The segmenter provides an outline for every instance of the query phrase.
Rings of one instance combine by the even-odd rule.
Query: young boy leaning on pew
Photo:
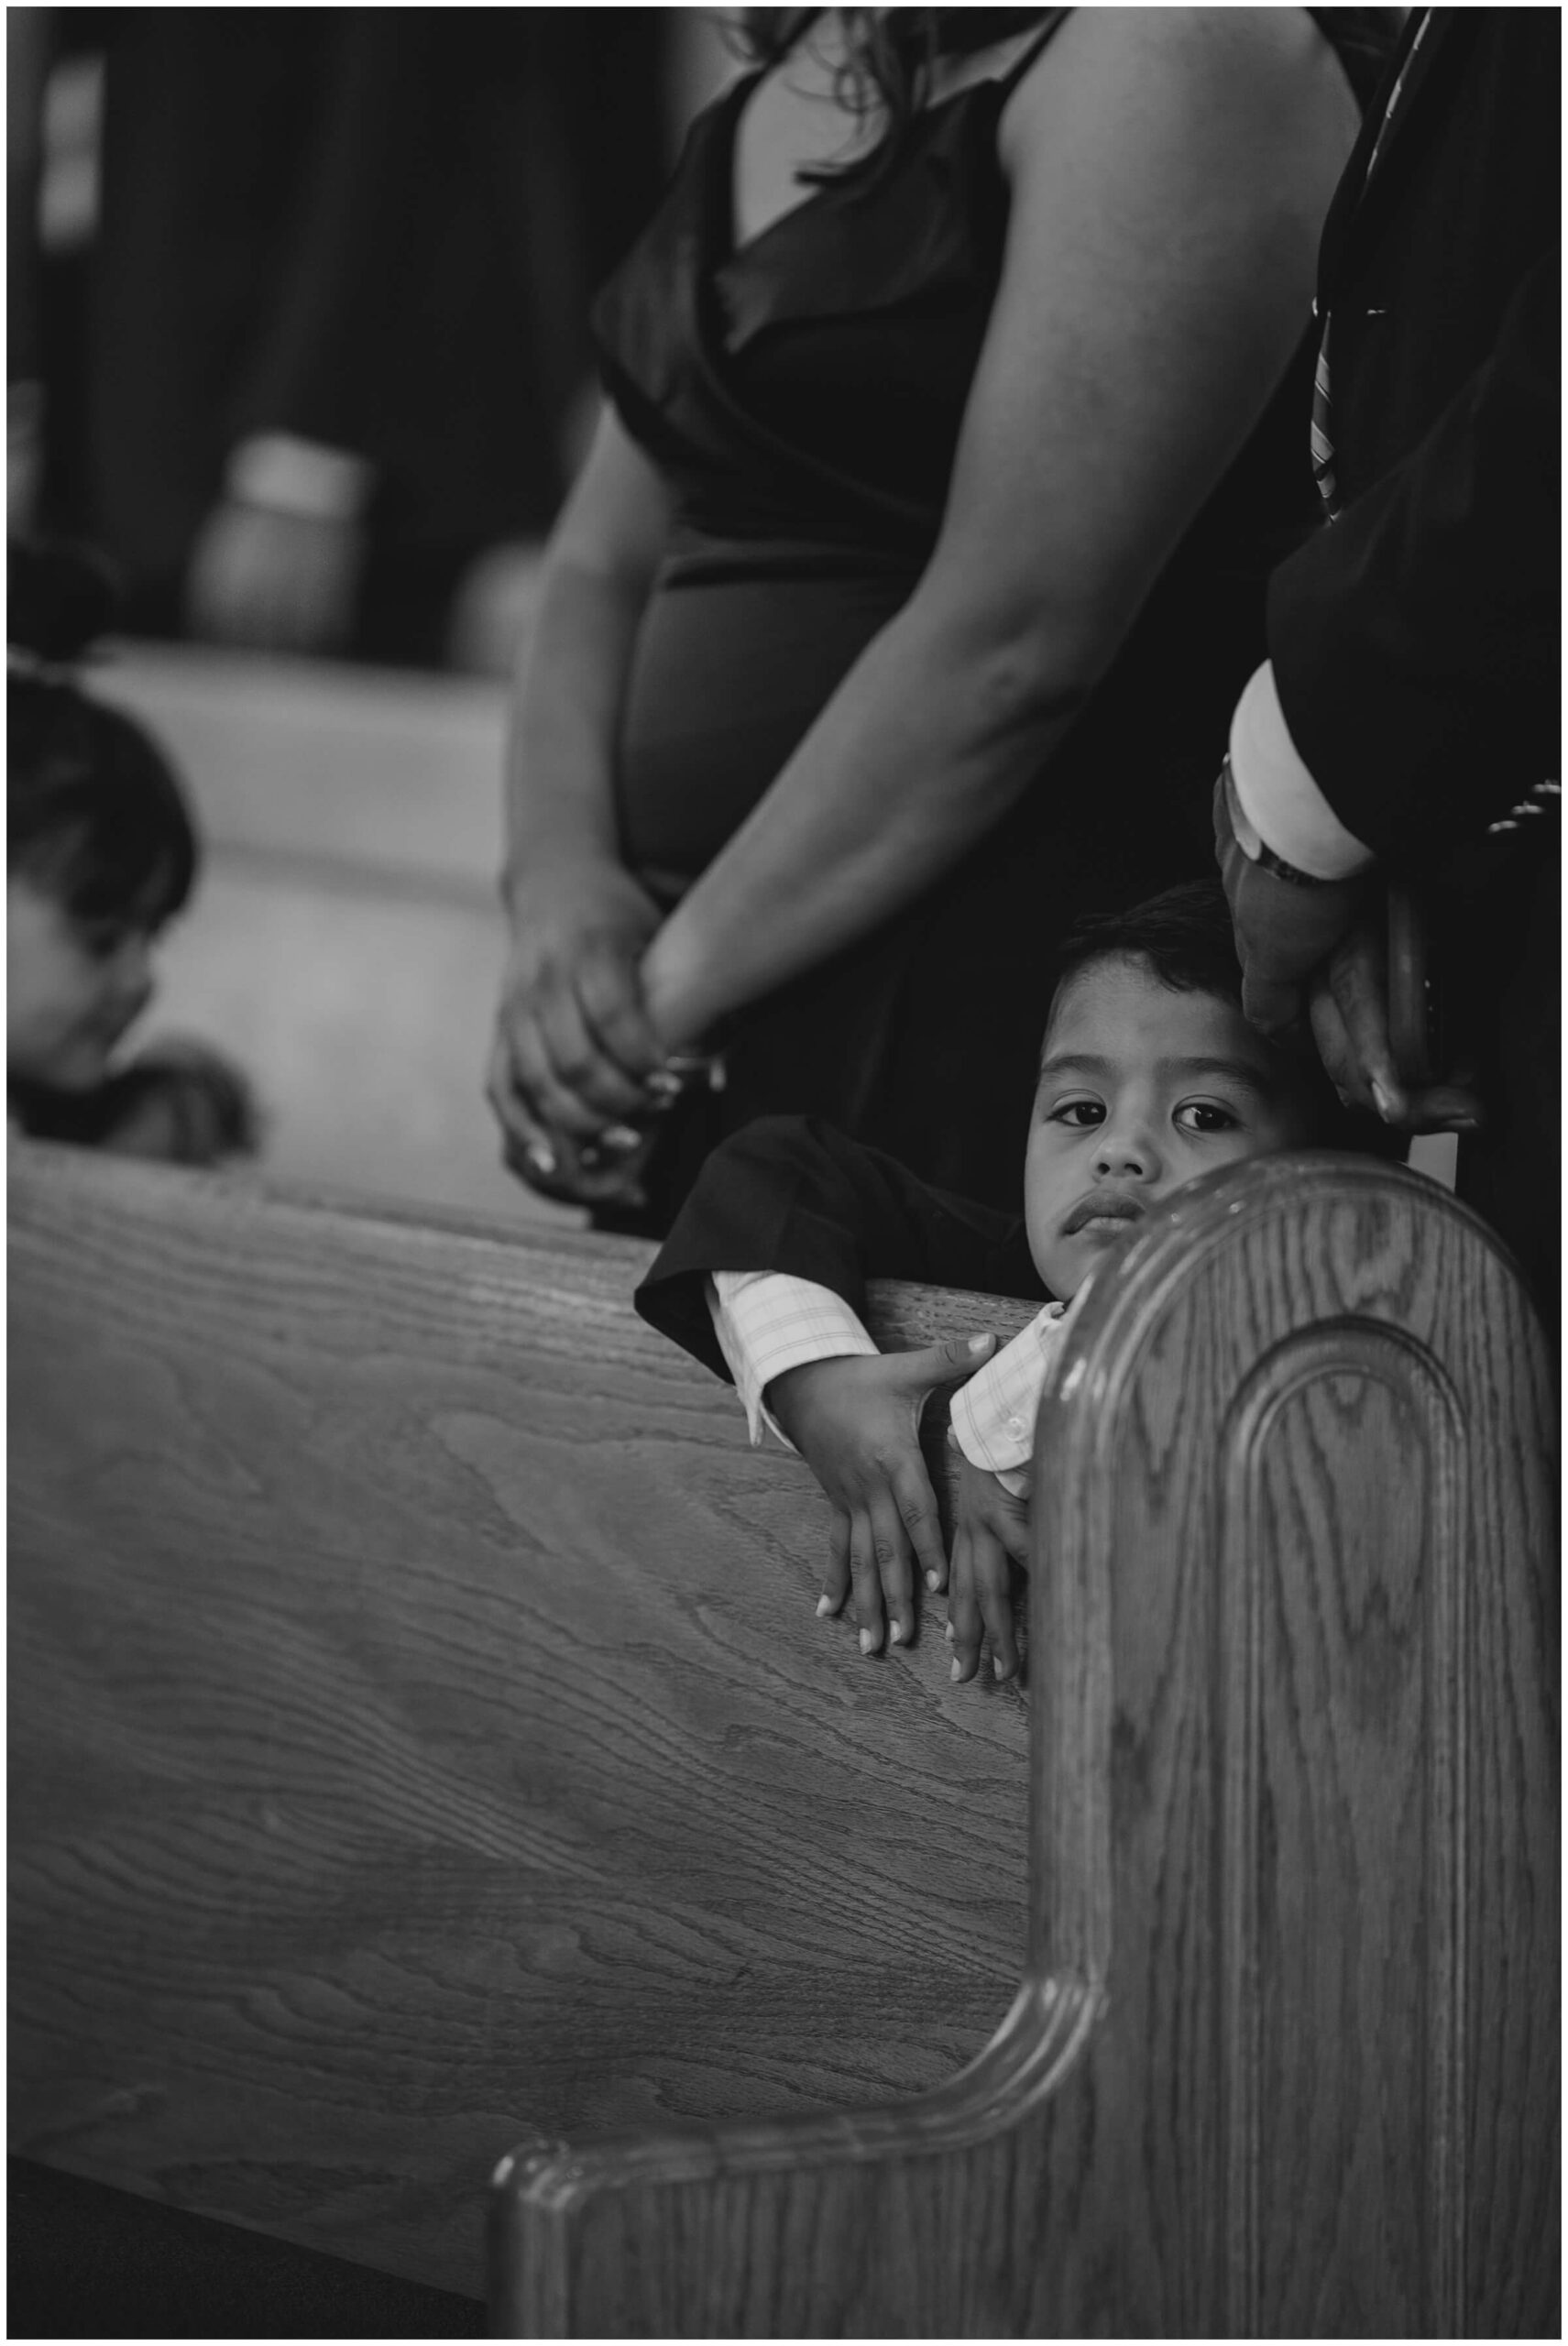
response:
[[[1065,943],[1048,1013],[1024,1168],[1024,1214],[1016,1218],[930,1188],[887,1157],[809,1117],[754,1122],[711,1156],[635,1299],[641,1315],[738,1387],[756,1442],[764,1422],[805,1456],[834,1507],[831,1561],[818,1615],[838,1614],[852,1588],[863,1653],[894,1643],[912,1638],[915,1561],[934,1592],[948,1584],[936,1508],[916,1438],[922,1405],[933,1387],[961,1376],[948,1430],[957,1471],[948,1628],[954,1680],[973,1678],[987,1631],[999,1680],[1017,1671],[1007,1562],[1028,1563],[1026,1494],[1038,1395],[1074,1299],[1099,1259],[1181,1184],[1227,1163],[1298,1146],[1365,1146],[1369,1123],[1343,1109],[1313,1058],[1296,1059],[1245,1021],[1230,919],[1218,881],[1177,887],[1126,912],[1082,921]],[[926,1281],[1042,1302],[1035,1321],[998,1353],[992,1334],[882,1356],[861,1321],[867,1279]]]

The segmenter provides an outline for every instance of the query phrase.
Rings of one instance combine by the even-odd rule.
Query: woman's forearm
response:
[[[615,744],[622,696],[643,600],[642,591],[610,575],[566,561],[555,564],[546,580],[520,679],[507,751],[505,891],[510,897],[523,876],[552,861],[615,859],[619,854],[613,790]]]
[[[643,983],[652,1016],[672,1044],[695,1040],[721,1018],[860,938],[906,907],[1004,817],[1082,704],[1096,665],[1080,645],[1053,653],[1041,641],[926,611],[919,594],[866,651],[763,799],[667,920],[643,962]]]

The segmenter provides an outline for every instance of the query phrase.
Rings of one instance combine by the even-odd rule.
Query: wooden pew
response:
[[[1085,1304],[1042,1408],[1036,1484],[1028,1947],[1011,2012],[978,2059],[934,2091],[783,2118],[521,2143],[498,2173],[492,2218],[493,2327],[519,2336],[1557,2336],[1559,2319],[1555,1406],[1541,1332],[1510,1266],[1474,1218],[1417,1175],[1324,1157],[1235,1168],[1162,1210]]]
[[[939,1634],[887,1661],[862,1661],[850,1624],[816,1622],[828,1513],[798,1461],[749,1450],[732,1395],[634,1318],[630,1288],[650,1249],[626,1242],[412,1217],[20,1143],[12,1151],[10,1260],[11,2148],[32,2158],[477,2297],[488,2176],[522,2132],[641,2128],[841,2106],[937,2085],[982,2046],[1010,1999],[1024,1953],[1025,1714],[1015,1691],[951,1688]],[[1022,1320],[1022,1309],[903,1289],[880,1322],[890,1342]]]

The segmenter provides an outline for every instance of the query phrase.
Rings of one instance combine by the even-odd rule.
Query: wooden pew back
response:
[[[939,1635],[886,1661],[862,1661],[849,1623],[816,1623],[828,1510],[799,1461],[750,1450],[732,1395],[634,1318],[630,1289],[650,1250],[626,1242],[428,1223],[211,1178],[18,1144],[11,1179],[11,2143],[19,2153],[417,2278],[479,2295],[485,2181],[517,2137],[782,2113],[932,2086],[980,2047],[1011,1995],[1024,1950],[1025,1716],[1015,1692],[950,1689]],[[1019,1321],[1022,1309],[906,1289],[887,1299],[885,1341]]]
[[[1475,1219],[1419,1176],[1345,1158],[1258,1160],[1184,1192],[1152,1217],[1083,1300],[1043,1404],[1036,1465],[1030,1944],[1017,2000],[981,2059],[936,2092],[846,2112],[519,2149],[498,2175],[492,2238],[497,2330],[521,2336],[1451,2336],[1554,2334],[1558,2298],[1555,1406],[1543,1338],[1514,1270]]]

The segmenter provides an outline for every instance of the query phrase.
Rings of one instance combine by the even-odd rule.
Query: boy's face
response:
[[[73,917],[49,894],[16,876],[7,887],[7,1059],[9,1075],[70,1091],[90,1091],[105,1079],[112,1049],[146,1003],[152,990],[148,928],[129,920],[89,922]]]
[[[1124,1237],[1152,1206],[1181,1184],[1223,1165],[1308,1142],[1310,1127],[1304,1100],[1288,1065],[1246,1022],[1237,1005],[1214,994],[1168,988],[1138,958],[1115,957],[1091,962],[1067,981],[1051,1007],[1025,1170],[1026,1229],[1033,1259],[1047,1287],[1058,1299],[1069,1299],[1106,1246]]]

